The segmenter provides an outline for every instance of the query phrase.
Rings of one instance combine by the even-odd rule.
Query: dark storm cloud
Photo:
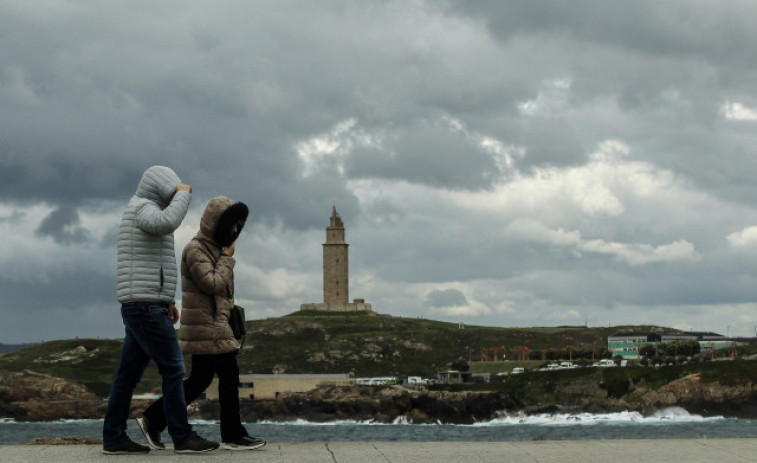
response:
[[[454,289],[448,289],[446,290],[437,290],[431,291],[428,295],[428,302],[431,307],[438,308],[443,308],[468,305],[468,302],[464,294],[458,290]]]
[[[59,243],[63,244],[82,243],[88,241],[90,238],[89,232],[80,226],[80,221],[78,212],[73,206],[61,206],[56,209],[45,218],[35,232],[38,237],[50,237]]]
[[[396,180],[403,180],[443,188],[475,190],[490,187],[495,180],[499,178],[499,171],[492,157],[458,134],[450,133],[449,129],[438,125],[432,126],[421,122],[416,125],[403,129],[395,142],[380,151],[374,149],[368,150],[356,150],[351,162],[348,166],[349,174],[356,177],[377,177]]]
[[[331,202],[335,194],[299,181],[297,158],[291,144],[352,115],[370,126],[372,122],[397,125],[427,117],[429,109],[439,113],[471,110],[492,100],[486,93],[494,91],[494,81],[486,83],[487,71],[474,78],[485,84],[485,94],[471,82],[464,88],[450,89],[471,75],[441,55],[442,47],[424,48],[436,30],[406,51],[404,40],[414,40],[403,23],[396,24],[397,37],[377,29],[366,35],[347,20],[338,24],[343,31],[315,30],[309,35],[292,24],[282,26],[291,34],[273,34],[264,21],[271,11],[243,7],[241,13],[255,13],[253,23],[231,34],[218,27],[218,20],[229,13],[219,8],[194,25],[172,16],[165,27],[175,29],[173,37],[150,20],[118,4],[85,10],[60,6],[60,19],[51,25],[48,18],[23,8],[10,8],[6,20],[9,40],[0,49],[6,111],[0,118],[5,128],[0,154],[4,166],[3,197],[14,200],[36,198],[51,201],[81,201],[89,197],[118,198],[132,193],[141,172],[152,164],[167,164],[201,192],[214,188],[223,177],[230,194],[274,197],[280,204],[258,208],[263,218],[277,218],[298,228],[307,223],[297,201],[288,198],[289,185],[297,181],[304,197]],[[427,131],[399,138],[395,149],[402,154],[371,169],[358,166],[355,175],[405,177],[437,185],[472,188],[492,182],[491,161],[442,131]],[[385,8],[351,8],[346,12],[356,21],[368,20],[374,13],[382,21],[393,21],[401,11],[396,4]],[[125,20],[111,30],[98,16],[119,12]],[[93,25],[61,40],[59,35],[90,20]],[[365,54],[363,48],[386,44],[388,54]],[[329,11],[318,8],[315,14],[327,22],[334,20]],[[456,148],[468,148],[465,162],[453,155]],[[454,56],[472,64],[476,59],[459,50]],[[195,5],[184,13],[191,19],[203,11]],[[311,14],[305,12],[289,18],[295,22]],[[158,16],[168,14],[163,8],[156,9]],[[437,77],[429,79],[426,65]],[[334,53],[333,44],[343,44]],[[406,97],[419,91],[418,98]]]
[[[10,278],[4,275],[0,280],[0,294],[3,294],[3,299],[0,303],[0,318],[29,316],[33,318],[43,316],[46,310],[61,308],[70,311],[72,323],[79,321],[76,312],[85,305],[101,306],[106,310],[117,313],[118,306],[115,302],[115,287],[112,275],[95,272],[87,268],[84,262],[77,266],[63,269],[50,270],[43,274],[34,275],[29,278]]]
[[[751,45],[757,38],[752,3],[732,1],[726,9],[710,2],[604,2],[600,4],[585,1],[564,3],[542,2],[515,3],[491,1],[450,2],[454,11],[464,12],[483,24],[507,48],[526,40],[559,66],[528,67],[535,76],[546,71],[554,77],[569,77],[572,81],[568,98],[576,117],[557,122],[553,129],[538,122],[530,131],[534,135],[520,138],[522,144],[530,149],[530,155],[523,160],[523,166],[548,163],[560,165],[567,160],[576,161],[576,149],[586,148],[595,136],[622,137],[638,144],[637,155],[684,174],[721,197],[737,201],[754,200],[733,168],[752,156],[743,156],[742,151],[752,153],[756,140],[754,134],[736,138],[725,132],[735,129],[723,126],[720,106],[727,100],[747,101],[755,106],[753,91],[757,80],[751,64],[757,59],[757,50]],[[576,109],[603,102],[615,102],[621,111],[585,120]],[[566,139],[574,147],[561,155],[558,150],[543,144]],[[714,152],[718,152],[719,162],[710,164]],[[661,127],[665,127],[666,135],[655,136]],[[681,162],[681,152],[686,153],[686,162]]]
[[[566,3],[557,3],[541,1],[521,3],[508,3],[491,0],[468,2],[463,0],[454,2],[455,7],[485,20],[491,32],[507,41],[520,34],[542,33],[575,37],[590,43],[608,43],[614,46],[653,55],[657,54],[695,57],[704,56],[711,60],[725,64],[742,66],[741,58],[755,57],[756,51],[749,45],[756,36],[751,11],[753,5],[747,1],[730,2],[727,9],[711,2],[682,0],[662,3],[651,1],[623,2],[612,1],[599,4],[588,0]]]

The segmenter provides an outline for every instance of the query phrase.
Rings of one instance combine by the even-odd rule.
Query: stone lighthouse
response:
[[[335,311],[333,312],[372,311],[371,304],[365,304],[364,299],[356,299],[350,304],[349,299],[349,275],[348,244],[345,240],[345,229],[343,221],[333,206],[329,225],[326,229],[326,242],[322,244],[323,250],[323,303],[316,303],[302,304],[300,310]]]
[[[345,230],[343,222],[336,210],[334,205],[330,220],[330,224],[326,230],[326,241],[323,245],[323,281],[324,303],[328,304],[335,303],[349,303],[348,284],[349,278],[348,251],[348,245],[345,241]]]

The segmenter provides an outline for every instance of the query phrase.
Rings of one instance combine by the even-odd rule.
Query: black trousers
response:
[[[186,403],[191,404],[211,384],[214,374],[218,376],[219,399],[221,412],[220,420],[221,424],[221,437],[223,442],[233,442],[248,435],[241,422],[239,406],[239,368],[237,362],[237,351],[227,353],[215,354],[191,355],[191,371],[189,376],[183,383]],[[144,414],[148,421],[151,432],[162,432],[166,427],[166,421],[162,397],[147,407]]]

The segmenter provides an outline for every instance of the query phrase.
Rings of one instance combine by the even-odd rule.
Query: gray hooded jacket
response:
[[[144,173],[136,192],[127,205],[123,215],[119,231],[117,259],[117,298],[120,303],[142,301],[158,301],[174,304],[177,279],[177,269],[175,256],[173,232],[179,227],[187,212],[192,194],[184,190],[174,193],[181,181],[174,171],[169,168],[161,166],[153,166]]]

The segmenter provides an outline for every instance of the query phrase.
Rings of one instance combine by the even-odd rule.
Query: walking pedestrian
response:
[[[182,255],[181,271],[182,279],[182,306],[179,342],[184,353],[192,355],[190,376],[184,381],[184,393],[188,404],[192,402],[212,383],[214,375],[218,376],[221,436],[224,449],[231,450],[250,450],[262,447],[267,443],[263,440],[249,435],[241,422],[239,403],[239,370],[237,359],[240,347],[228,323],[229,315],[234,305],[234,275],[236,240],[245,225],[249,212],[248,207],[243,203],[233,201],[226,197],[216,197],[209,202],[202,216],[199,233],[185,246]],[[160,434],[166,426],[166,418],[164,412],[164,397],[151,404],[137,421],[150,446],[154,448],[160,445]]]
[[[119,229],[117,262],[117,298],[121,305],[121,314],[125,329],[120,365],[112,385],[103,426],[103,454],[139,454],[149,452],[150,448],[132,441],[126,433],[126,425],[134,390],[150,360],[155,361],[162,378],[162,388],[167,426],[177,453],[195,453],[213,450],[219,447],[218,443],[205,440],[194,432],[188,421],[182,380],[186,372],[174,325],[180,317],[174,301],[177,279],[173,232],[179,227],[187,212],[191,199],[191,186],[182,183],[172,168],[155,165],[145,171],[137,189],[125,208]]]

